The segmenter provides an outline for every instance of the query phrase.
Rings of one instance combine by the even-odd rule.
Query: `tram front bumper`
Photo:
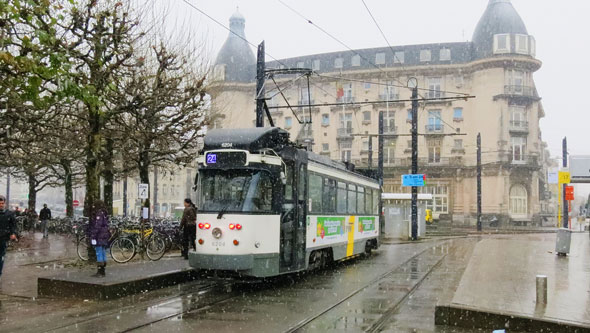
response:
[[[254,255],[250,254],[242,255],[227,255],[205,254],[190,252],[189,255],[189,260],[190,266],[196,269],[228,270],[234,271],[241,270],[251,270],[254,266]]]

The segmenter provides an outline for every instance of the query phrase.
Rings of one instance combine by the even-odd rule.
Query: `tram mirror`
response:
[[[287,183],[287,181],[285,173],[282,170],[280,173],[280,178],[283,185],[286,185]]]

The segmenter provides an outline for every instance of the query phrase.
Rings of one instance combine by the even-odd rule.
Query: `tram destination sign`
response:
[[[206,165],[211,166],[225,167],[234,166],[241,166],[246,165],[247,161],[247,157],[245,152],[240,151],[236,152],[235,151],[231,152],[214,152],[206,153],[206,157],[205,159]]]

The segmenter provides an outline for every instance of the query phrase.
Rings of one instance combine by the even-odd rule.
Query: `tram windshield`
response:
[[[199,198],[199,211],[250,212],[272,212],[272,182],[270,173],[259,170],[202,170],[199,175],[201,184]]]

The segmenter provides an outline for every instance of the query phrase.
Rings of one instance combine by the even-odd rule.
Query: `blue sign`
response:
[[[408,174],[406,175],[402,175],[402,186],[409,187],[425,187],[424,176],[423,174]]]
[[[212,154],[207,154],[206,159],[206,163],[209,164],[216,164],[217,162],[217,154],[210,153]]]

